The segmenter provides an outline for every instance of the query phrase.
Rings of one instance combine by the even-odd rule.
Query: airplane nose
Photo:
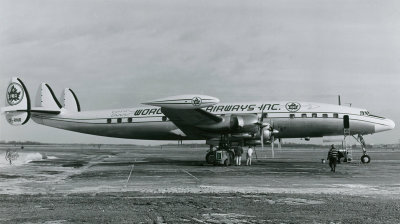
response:
[[[393,121],[389,119],[385,119],[382,123],[379,124],[375,124],[375,132],[380,132],[394,129],[395,125],[394,121]]]

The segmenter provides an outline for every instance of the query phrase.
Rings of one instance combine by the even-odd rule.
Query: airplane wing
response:
[[[200,136],[205,137],[210,136],[210,133],[203,131],[196,127],[200,125],[211,125],[216,124],[224,120],[220,117],[200,109],[207,106],[213,105],[219,102],[219,100],[213,97],[201,95],[180,95],[182,96],[177,96],[160,99],[145,103],[144,104],[156,106],[160,107],[163,114],[188,136]]]
[[[210,125],[218,123],[222,121],[222,118],[214,115],[201,109],[175,109],[165,108],[161,108],[162,113],[166,116],[180,129],[188,136],[201,136],[206,137],[210,135],[209,133],[203,131],[195,126],[202,125]]]

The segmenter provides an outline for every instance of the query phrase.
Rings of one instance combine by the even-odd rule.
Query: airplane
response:
[[[143,103],[145,107],[92,111],[81,111],[81,107],[75,92],[68,88],[64,89],[60,104],[49,84],[43,83],[39,86],[35,107],[31,103],[30,95],[25,85],[20,78],[13,77],[8,86],[6,94],[6,106],[0,110],[10,125],[24,125],[31,119],[38,124],[93,135],[132,139],[157,140],[205,140],[211,149],[215,146],[219,145],[221,149],[227,149],[233,145],[250,146],[260,145],[263,147],[265,143],[274,143],[275,139],[291,138],[303,138],[307,140],[317,137],[334,136],[352,136],[361,144],[363,152],[361,163],[369,163],[371,159],[366,150],[363,136],[394,129],[395,123],[391,120],[383,117],[370,114],[367,110],[363,109],[339,105],[309,102],[288,101],[272,102],[219,103],[219,99],[210,96],[193,94],[168,97]],[[212,149],[205,155],[208,162],[212,153]]]

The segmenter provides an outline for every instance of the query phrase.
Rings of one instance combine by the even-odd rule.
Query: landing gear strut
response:
[[[370,163],[371,159],[369,155],[367,153],[366,148],[366,144],[364,140],[362,135],[360,133],[357,137],[353,136],[357,141],[358,142],[359,142],[362,148],[363,154],[361,157],[361,162],[365,164],[366,163]]]

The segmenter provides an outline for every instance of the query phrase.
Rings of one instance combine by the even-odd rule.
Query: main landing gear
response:
[[[368,163],[370,163],[371,159],[369,155],[367,153],[366,148],[366,144],[364,140],[362,135],[359,134],[357,137],[353,136],[357,141],[358,142],[359,142],[362,148],[363,154],[361,157],[361,162],[365,164]]]

